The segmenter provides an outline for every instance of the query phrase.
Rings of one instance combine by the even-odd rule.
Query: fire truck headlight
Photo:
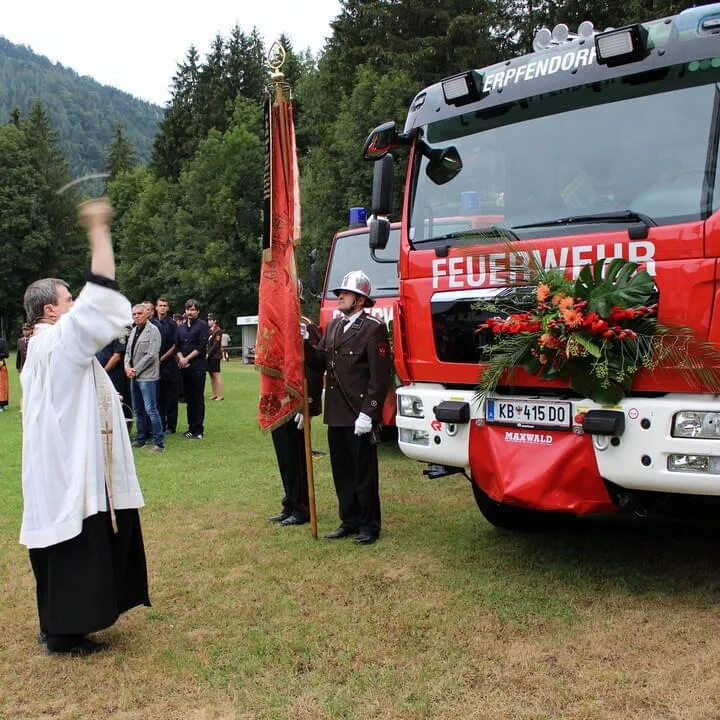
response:
[[[400,428],[398,437],[399,441],[403,443],[427,446],[429,445],[429,433],[425,431],[412,429]]]
[[[673,419],[672,436],[683,438],[720,439],[720,413],[714,412],[690,411],[683,411],[676,414]]]
[[[675,415],[673,422],[672,437],[684,437],[689,438],[698,437],[702,429],[702,418],[700,413],[690,412],[680,412]]]
[[[424,408],[422,400],[419,397],[410,395],[398,395],[398,413],[403,416],[417,418],[424,418]]]
[[[718,474],[717,462],[712,462],[720,459],[720,458],[713,458],[709,456],[672,454],[668,456],[667,465],[668,472],[675,472]]]

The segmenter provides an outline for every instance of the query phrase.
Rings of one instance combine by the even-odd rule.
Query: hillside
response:
[[[35,53],[27,47],[13,44],[0,35],[0,122],[7,122],[11,111],[17,107],[25,117],[35,99],[40,99],[46,107],[53,126],[58,135],[70,168],[71,175],[77,177],[87,173],[102,171],[106,149],[110,143],[113,130],[117,122],[121,121],[139,159],[144,163],[149,160],[158,120],[162,117],[162,108],[100,83]]]

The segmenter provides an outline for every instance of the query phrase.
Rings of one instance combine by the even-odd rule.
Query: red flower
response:
[[[636,310],[632,308],[623,309],[618,306],[614,306],[608,319],[612,322],[618,322],[625,319],[631,319],[635,318],[636,314]]]

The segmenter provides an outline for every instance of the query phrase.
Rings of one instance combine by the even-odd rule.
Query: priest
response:
[[[95,357],[96,352],[122,334],[131,321],[130,302],[118,292],[109,226],[112,211],[108,201],[100,198],[81,205],[80,217],[87,230],[92,260],[85,287],[74,302],[66,282],[53,278],[40,279],[29,286],[24,295],[25,312],[33,330],[21,379],[24,399],[22,467],[24,510],[19,542],[29,547],[30,560],[35,577],[40,628],[39,642],[44,642],[49,653],[84,657],[108,646],[87,636],[112,625],[122,612],[139,605],[149,605],[146,564],[138,510],[144,503],[137,477],[121,404],[110,379]]]

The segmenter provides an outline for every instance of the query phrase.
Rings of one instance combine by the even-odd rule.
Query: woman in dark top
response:
[[[207,370],[210,377],[212,395],[210,399],[219,401],[224,399],[223,390],[223,383],[220,372],[220,368],[222,357],[222,340],[223,330],[217,322],[215,314],[208,314],[209,332],[207,351]]]

